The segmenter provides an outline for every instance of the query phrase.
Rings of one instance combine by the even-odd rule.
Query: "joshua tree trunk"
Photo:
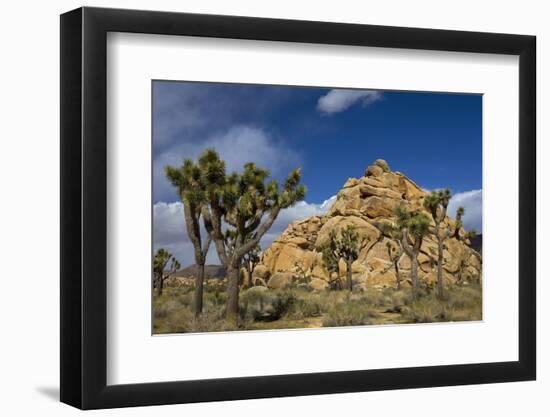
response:
[[[195,282],[194,305],[194,317],[197,318],[202,313],[203,305],[203,298],[204,276],[205,268],[204,263],[200,264],[197,264],[197,274]]]
[[[443,269],[443,241],[439,233],[439,229],[437,235],[438,245],[438,252],[437,275],[437,297],[441,300],[443,300],[445,296],[444,292]]]
[[[397,257],[393,262],[396,275],[396,281],[397,289],[400,290],[401,288],[401,280],[399,268],[398,263],[399,259]]]
[[[163,291],[164,277],[162,276],[160,276],[158,280],[157,291],[157,295],[160,296],[162,295]]]
[[[403,249],[405,253],[409,258],[411,263],[411,273],[412,295],[413,299],[416,300],[418,295],[418,256],[421,248],[422,242],[422,238],[417,236],[414,241],[414,245],[410,245],[408,241],[408,233],[406,229],[403,228],[401,236],[401,244]]]
[[[233,263],[228,266],[226,274],[227,276],[227,292],[228,296],[226,304],[226,318],[229,323],[236,325],[238,324],[238,318],[239,308],[238,304],[239,298],[239,267],[238,263]]]
[[[346,286],[349,291],[352,291],[353,289],[352,274],[352,260],[348,259],[347,261],[346,259],[347,273],[347,286]]]
[[[246,269],[247,271],[247,288],[251,288],[253,286],[252,279],[252,271],[249,265],[248,264]]]
[[[414,300],[416,300],[418,296],[418,261],[416,256],[414,256],[410,259],[411,261],[411,274],[412,292],[412,296]]]

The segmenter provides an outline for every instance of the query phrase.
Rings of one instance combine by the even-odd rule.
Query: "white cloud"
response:
[[[159,202],[153,205],[153,216],[154,222],[153,235],[154,243],[158,242],[164,244],[173,243],[181,241],[181,234],[186,232],[183,211],[183,206],[181,202],[167,203],[163,202]]]
[[[184,267],[194,263],[194,248],[188,237],[183,214],[183,206],[181,202],[166,203],[164,202],[159,202],[153,205],[153,247],[155,251],[161,247],[166,249],[176,257]],[[220,264],[215,254],[213,245],[211,245],[207,258],[207,264]]]
[[[462,219],[466,230],[476,229],[477,233],[482,233],[482,190],[480,189],[454,194],[450,201],[448,208],[448,213],[450,217],[454,218],[456,213],[457,208],[461,206],[465,208],[465,213]]]
[[[228,172],[235,171],[241,171],[244,163],[253,161],[263,168],[269,169],[274,176],[300,166],[300,156],[293,150],[287,147],[284,143],[273,138],[269,133],[262,129],[244,125],[238,125],[231,128],[224,133],[212,136],[201,142],[183,141],[165,151],[155,158],[153,170],[154,194],[154,200],[172,200],[177,198],[173,187],[166,178],[164,171],[166,165],[180,166],[184,158],[196,159],[206,148],[214,148],[225,162]]]
[[[356,90],[332,89],[325,95],[319,98],[317,105],[317,109],[322,112],[329,114],[340,112],[347,109],[358,102],[362,102],[363,106],[367,106],[381,99],[383,94],[381,92],[369,90]]]
[[[193,246],[189,240],[185,226],[183,215],[183,206],[181,202],[167,203],[163,202],[159,202],[153,205],[153,245],[155,250],[161,247],[165,248],[177,257],[184,267],[194,263]],[[264,250],[270,246],[274,239],[278,237],[292,221],[299,220],[315,215],[321,215],[327,212],[331,205],[336,199],[336,195],[319,204],[303,202],[299,202],[294,206],[281,211],[277,219],[271,228],[261,240],[261,245]],[[212,244],[207,259],[207,263],[212,264],[220,264]]]

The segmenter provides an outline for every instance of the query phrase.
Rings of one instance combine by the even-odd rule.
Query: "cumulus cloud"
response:
[[[327,114],[331,114],[343,111],[347,109],[356,103],[361,102],[365,107],[381,99],[383,94],[381,92],[369,90],[356,90],[336,89],[332,89],[325,95],[319,98],[317,105],[317,109],[322,112]]]
[[[285,173],[301,165],[300,155],[285,145],[284,141],[275,139],[266,131],[257,127],[242,125],[232,127],[223,133],[213,135],[201,142],[183,141],[158,155],[155,159],[153,165],[154,201],[173,200],[177,198],[173,187],[166,178],[164,171],[166,165],[180,166],[184,158],[196,159],[206,148],[214,148],[225,162],[228,172],[242,170],[243,164],[247,162],[253,161],[262,167],[270,170],[271,174],[275,176],[281,173]]]
[[[153,205],[153,248],[155,251],[160,248],[165,248],[177,258],[184,267],[194,263],[194,248],[188,237],[184,220],[183,210],[183,206],[181,202],[165,203],[167,202],[159,202]],[[219,264],[212,245],[206,258],[208,264]]]
[[[153,205],[153,242],[154,251],[162,247],[166,249],[176,256],[183,266],[186,266],[194,263],[193,247],[187,235],[183,215],[183,206],[181,202],[165,203],[167,202],[159,202]],[[262,239],[260,243],[264,249],[270,246],[274,239],[278,237],[292,221],[304,219],[310,216],[317,215],[321,215],[327,212],[331,205],[336,199],[336,195],[319,204],[303,202],[299,202],[294,206],[281,211],[277,219],[269,231]],[[212,245],[207,257],[207,263],[212,264],[219,264],[219,261]]]
[[[477,190],[473,190],[465,192],[461,192],[454,195],[453,196],[449,203],[448,210],[449,215],[454,218],[457,208],[461,206],[465,208],[465,214],[463,217],[464,228],[467,230],[475,229],[478,233],[482,233],[482,189]]]

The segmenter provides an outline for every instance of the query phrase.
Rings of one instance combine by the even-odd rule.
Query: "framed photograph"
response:
[[[530,36],[288,20],[94,8],[81,8],[61,15],[61,401],[82,409],[105,408],[532,380],[536,377],[535,37]]]

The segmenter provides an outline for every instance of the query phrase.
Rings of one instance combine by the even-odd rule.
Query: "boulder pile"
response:
[[[382,234],[377,226],[382,222],[395,222],[394,209],[399,204],[411,210],[422,210],[429,214],[423,207],[423,200],[429,194],[400,172],[392,172],[385,161],[380,159],[368,166],[362,178],[349,178],[339,192],[336,200],[325,215],[311,217],[291,223],[263,254],[260,262],[252,273],[256,284],[265,285],[271,288],[282,288],[294,281],[306,277],[313,289],[323,289],[329,286],[329,274],[322,260],[321,248],[327,241],[332,230],[338,233],[349,225],[353,225],[359,235],[360,247],[359,257],[352,265],[354,285],[359,288],[376,288],[395,287],[397,281],[386,243],[392,240]],[[481,255],[470,247],[466,239],[447,238],[445,242],[444,261],[443,267],[446,281],[477,282],[481,281],[482,265]],[[437,245],[435,236],[429,235],[424,238],[419,257],[419,278],[431,286],[436,280]],[[406,284],[410,271],[410,260],[403,254],[398,264],[402,281]],[[442,227],[450,229],[454,227],[454,221],[447,216]],[[342,259],[340,265],[341,280],[345,280],[346,266]],[[464,236],[465,232],[462,228],[459,236]]]

